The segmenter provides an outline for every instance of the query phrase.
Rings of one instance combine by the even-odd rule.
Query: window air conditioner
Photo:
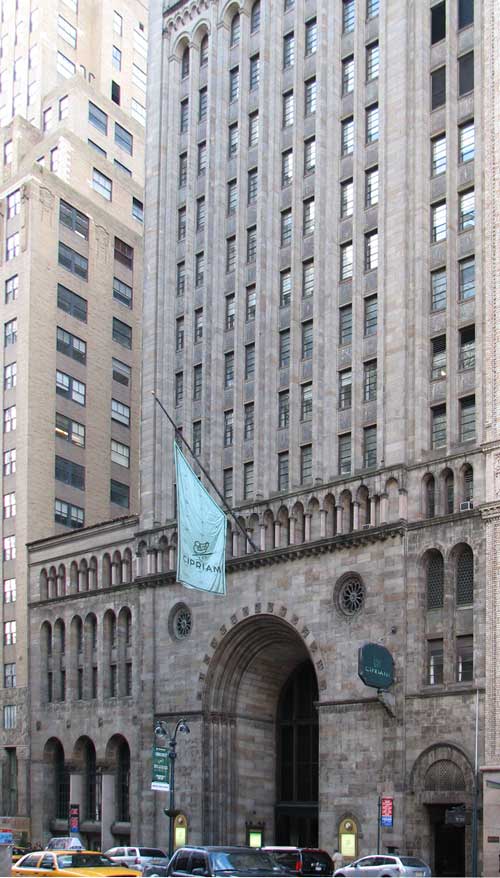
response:
[[[467,511],[469,511],[473,509],[473,502],[472,500],[468,500],[460,503],[460,512]]]

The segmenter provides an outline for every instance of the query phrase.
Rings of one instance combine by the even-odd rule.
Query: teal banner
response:
[[[188,587],[225,595],[226,591],[225,572],[226,516],[205,489],[177,445],[175,444],[176,481],[177,485],[178,548],[177,559],[177,580]]]

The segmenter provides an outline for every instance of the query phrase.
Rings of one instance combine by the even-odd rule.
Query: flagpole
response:
[[[238,528],[252,547],[255,552],[260,551],[234,514],[232,510],[228,505],[225,499],[211,478],[207,471],[200,462],[193,450],[156,394],[155,391],[151,391],[156,402],[174,429],[176,438],[180,438],[189,451],[210,484],[220,499],[223,505],[236,524]]]

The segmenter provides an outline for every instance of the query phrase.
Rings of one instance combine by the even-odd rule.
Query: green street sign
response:
[[[358,656],[358,674],[364,684],[370,687],[378,689],[387,689],[394,683],[394,661],[392,655],[386,647],[375,643],[366,643],[359,649]]]
[[[151,790],[170,791],[170,762],[167,749],[163,747],[153,746],[152,757],[152,779]]]

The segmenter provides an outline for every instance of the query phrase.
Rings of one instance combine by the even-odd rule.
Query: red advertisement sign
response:
[[[79,804],[70,804],[69,809],[69,829],[70,833],[79,833]]]
[[[381,797],[381,826],[387,826],[392,827],[393,823],[393,799],[390,797]]]

